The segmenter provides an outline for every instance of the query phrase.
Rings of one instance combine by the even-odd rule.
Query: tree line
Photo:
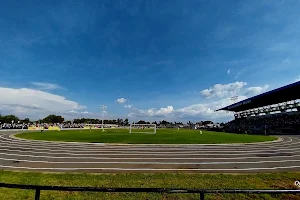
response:
[[[100,119],[86,118],[75,119],[71,121],[69,120],[65,121],[65,119],[61,116],[53,115],[49,115],[43,119],[40,119],[35,121],[31,121],[29,118],[21,119],[14,115],[6,115],[4,116],[0,114],[0,123],[63,123],[90,124],[102,124],[102,120]],[[173,121],[175,122],[170,122],[165,120],[159,121],[150,122],[148,121],[141,120],[132,123],[139,124],[150,124],[165,125],[165,126],[169,125],[174,126],[179,125],[183,125],[183,122],[179,122]],[[121,126],[128,126],[129,122],[128,118],[124,119],[119,118],[117,119],[108,120],[110,119],[104,119],[103,122],[105,124],[115,124]],[[213,124],[213,122],[211,121],[201,121],[196,123],[203,125],[209,124]],[[187,125],[191,125],[193,124],[190,120],[189,122],[188,120]]]
[[[125,126],[129,125],[129,121],[128,118],[124,119],[124,120],[119,118],[117,119],[108,120],[110,119],[104,119],[103,122],[105,124],[116,124],[121,126]],[[94,124],[102,124],[102,120],[100,119],[83,118],[79,119],[75,119],[74,118],[73,123],[77,123]],[[71,121],[66,121],[66,123],[71,123]]]
[[[0,113],[0,123],[33,123],[63,123],[65,121],[63,117],[62,116],[50,115],[44,118],[45,119],[41,119],[34,121],[30,120],[29,118],[21,119],[14,115],[1,115]]]

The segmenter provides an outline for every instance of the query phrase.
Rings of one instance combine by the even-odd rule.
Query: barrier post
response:
[[[200,192],[200,200],[204,200],[204,192]]]
[[[35,198],[35,200],[40,200],[40,189],[36,189]]]

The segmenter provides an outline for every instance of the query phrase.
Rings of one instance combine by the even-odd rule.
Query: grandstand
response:
[[[220,110],[233,112],[235,119],[232,121],[226,124],[225,129],[227,131],[239,133],[249,133],[280,134],[300,134],[300,105],[299,101],[300,97],[300,81],[284,86],[268,92],[252,97],[217,110],[215,111],[220,111]]]

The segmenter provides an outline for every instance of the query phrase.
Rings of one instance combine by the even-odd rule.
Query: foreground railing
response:
[[[200,200],[204,200],[205,194],[262,194],[300,194],[300,190],[251,190],[229,189],[178,189],[156,188],[109,188],[87,187],[78,187],[56,186],[46,186],[30,185],[14,184],[0,183],[0,187],[22,189],[35,190],[35,200],[40,200],[40,192],[43,190],[67,191],[71,191],[94,192],[99,192],[120,193],[124,192],[129,193],[192,193],[200,195]]]

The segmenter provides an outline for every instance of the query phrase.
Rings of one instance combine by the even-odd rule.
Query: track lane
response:
[[[164,172],[168,171],[172,172],[176,171],[193,172],[231,172],[229,173],[252,172],[290,171],[300,169],[300,138],[296,136],[282,136],[281,140],[272,143],[205,145],[130,145],[107,144],[39,141],[20,139],[13,136],[14,132],[7,132],[0,134],[0,168],[4,169],[8,169],[32,171],[52,171],[97,172]]]

